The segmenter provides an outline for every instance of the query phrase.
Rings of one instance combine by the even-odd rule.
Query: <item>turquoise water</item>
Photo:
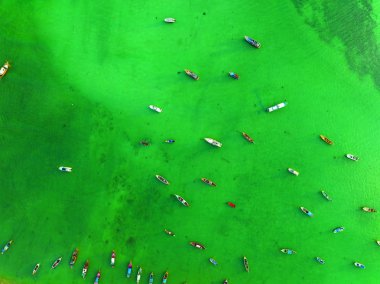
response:
[[[97,270],[102,270],[101,283],[133,282],[124,276],[129,259],[144,269],[141,283],[147,283],[148,273],[154,271],[158,284],[165,271],[169,271],[168,283],[220,283],[227,278],[232,283],[309,283],[320,282],[377,283],[380,248],[374,243],[380,236],[377,214],[366,214],[359,209],[363,206],[379,208],[377,142],[380,137],[378,108],[379,100],[377,5],[365,2],[348,1],[344,7],[324,1],[270,1],[223,3],[216,1],[161,2],[87,1],[80,3],[29,1],[27,5],[7,0],[0,6],[4,21],[0,29],[0,60],[9,60],[13,67],[0,82],[0,157],[3,162],[0,166],[2,229],[0,233],[1,246],[11,239],[15,242],[8,252],[0,257],[0,275],[11,283],[93,283]],[[274,113],[266,113],[265,108],[285,100],[289,103],[287,107]],[[262,42],[262,49],[256,50],[243,41],[244,34]],[[201,140],[205,137],[212,137],[224,143],[221,149],[213,148]],[[78,261],[72,271],[68,264],[70,255],[77,246],[80,250]],[[79,275],[86,258],[90,260],[89,276],[83,282]],[[186,67],[201,76],[199,81],[190,80],[183,72]],[[192,205],[185,209],[171,194],[182,195]],[[187,244],[191,241],[198,241],[208,248],[200,252]],[[217,182],[217,188],[208,187],[199,180],[202,176]],[[73,172],[67,175],[56,170],[59,165],[73,166]],[[287,256],[278,252],[282,247],[297,250],[297,255]],[[256,143],[252,146],[241,137],[241,130],[251,135]],[[166,177],[171,183],[168,187],[155,180],[156,173]],[[311,219],[301,213],[298,206],[307,207],[316,216]],[[356,164],[342,156],[347,153],[358,155],[361,159]],[[336,144],[329,146],[319,139],[319,133],[328,136]],[[112,249],[117,253],[116,267],[112,269],[109,264]],[[242,260],[245,254],[251,265],[250,273],[245,273]],[[63,263],[52,272],[49,267],[60,255]],[[161,21],[166,17],[176,17],[177,23],[168,26]],[[328,203],[320,194],[321,188],[330,194],[334,201]],[[31,272],[37,261],[42,265],[36,277],[32,279]],[[152,103],[164,111],[158,115],[147,108]],[[365,263],[366,270],[358,270],[351,264],[355,261]],[[240,74],[240,80],[232,80],[227,75],[228,70]],[[289,167],[299,170],[299,177],[292,176],[285,170]],[[332,229],[340,225],[347,229],[340,234],[332,234]],[[175,231],[175,239],[164,234],[164,228]],[[327,261],[322,267],[314,259],[317,255]],[[210,256],[220,263],[216,268],[207,261]],[[152,144],[145,148],[138,143],[147,138]],[[176,143],[170,146],[161,141],[176,138]],[[227,200],[236,203],[235,209],[226,206]]]

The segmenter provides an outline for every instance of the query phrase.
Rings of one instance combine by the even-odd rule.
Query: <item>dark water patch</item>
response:
[[[293,0],[294,5],[299,13],[304,17],[306,23],[315,30],[323,41],[330,43],[335,39],[339,39],[345,46],[345,56],[350,68],[360,76],[370,75],[379,89],[380,87],[380,53],[377,46],[375,30],[377,26],[373,13],[372,1],[368,0],[355,0],[345,1],[344,5],[339,2],[324,0]]]

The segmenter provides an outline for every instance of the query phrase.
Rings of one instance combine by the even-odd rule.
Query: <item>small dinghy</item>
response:
[[[176,19],[174,18],[165,18],[164,21],[166,23],[175,23],[176,21]]]
[[[149,107],[150,109],[159,113],[163,112],[162,111],[162,109],[158,107],[153,105],[149,105]]]
[[[314,258],[317,259],[315,260],[321,264],[325,264],[325,261],[319,257]]]

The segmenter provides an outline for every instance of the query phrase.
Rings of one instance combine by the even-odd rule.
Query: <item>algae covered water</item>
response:
[[[0,83],[0,177],[1,247],[11,238],[15,242],[4,255],[0,255],[0,275],[5,283],[93,283],[98,269],[102,272],[100,283],[134,283],[138,265],[143,269],[141,283],[148,283],[148,274],[153,271],[159,284],[165,271],[169,272],[168,283],[222,283],[225,278],[231,283],[331,283],[377,283],[380,248],[374,241],[380,239],[379,215],[360,210],[364,206],[380,209],[379,186],[380,162],[378,158],[380,90],[377,17],[380,6],[369,1],[346,1],[344,6],[325,1],[174,1],[57,1],[51,2],[2,0],[0,10],[2,15],[0,61],[9,60],[12,66]],[[267,114],[265,108],[284,101],[289,104],[283,109]],[[79,258],[73,269],[69,268],[70,255],[75,248],[79,248]],[[245,34],[262,43],[261,49],[255,49],[244,41]],[[223,148],[214,148],[203,141],[206,136],[223,142]],[[87,279],[81,279],[81,269],[88,258],[90,263]],[[184,69],[190,69],[201,77],[195,82],[184,74]],[[126,268],[131,259],[135,268],[130,279],[126,279]],[[182,206],[172,194],[178,194],[191,204],[189,208]],[[218,185],[212,188],[201,182],[202,176],[210,179]],[[154,178],[157,173],[170,181],[167,187]],[[318,137],[321,133],[335,142],[330,147]],[[205,250],[198,250],[189,245],[193,240],[206,246]],[[244,131],[253,137],[255,144],[248,143],[240,134]],[[347,152],[360,157],[357,163],[343,157]],[[58,172],[61,165],[74,167],[72,173]],[[280,252],[284,247],[297,251],[296,255],[285,255]],[[244,272],[243,255],[249,259],[250,273]],[[300,211],[300,205],[314,213],[311,219]],[[158,114],[147,108],[152,103],[164,111]],[[110,267],[111,250],[116,252],[115,268]],[[63,262],[53,271],[50,267],[59,256]],[[365,271],[352,266],[355,261],[366,264]],[[176,24],[164,24],[165,17],[177,18]],[[35,278],[31,274],[36,263],[42,264]],[[228,77],[230,70],[240,75],[239,81]],[[289,167],[301,172],[297,177],[286,172]],[[344,225],[345,231],[334,235],[331,230]],[[324,189],[334,201],[329,202],[320,194]],[[165,235],[164,228],[175,232],[175,238]],[[325,260],[325,266],[315,261],[317,255]],[[138,143],[142,140],[150,141],[148,148]],[[214,258],[219,264],[213,267],[208,258]],[[176,139],[174,144],[163,143],[167,139]],[[236,203],[236,208],[228,207],[227,202]]]

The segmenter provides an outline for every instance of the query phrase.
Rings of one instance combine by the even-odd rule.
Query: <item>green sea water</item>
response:
[[[380,4],[369,1],[288,0],[284,1],[166,1],[75,1],[1,0],[0,61],[10,60],[12,68],[0,82],[0,207],[1,217],[0,246],[13,238],[14,244],[0,259],[0,277],[11,283],[93,283],[97,270],[103,271],[100,283],[134,283],[138,264],[144,269],[141,283],[148,283],[148,273],[154,272],[159,283],[165,271],[169,272],[168,283],[221,283],[225,278],[234,283],[379,283],[380,249],[374,241],[380,239],[379,215],[361,212],[362,205],[380,209],[379,185],[380,163],[378,157],[380,92],[379,27]],[[255,49],[243,41],[244,34],[261,41],[262,49]],[[268,114],[264,108],[286,100],[288,107]],[[203,141],[203,137],[211,137],[224,143],[221,149],[214,148]],[[80,248],[78,261],[72,270],[68,266],[72,250]],[[87,280],[80,279],[81,270],[86,259],[91,260]],[[126,265],[132,259],[134,266],[133,279],[126,279]],[[192,205],[185,209],[172,194],[182,195]],[[182,70],[190,69],[200,76],[200,81],[192,81]],[[189,246],[189,241],[197,241],[208,247],[204,252]],[[208,187],[199,180],[202,176],[217,182],[217,188]],[[249,145],[241,135],[242,130],[251,135],[257,143]],[[73,172],[68,174],[57,171],[59,165],[73,166]],[[318,138],[322,133],[334,141],[333,147],[324,143]],[[302,205],[314,213],[315,218],[309,218],[298,209]],[[295,249],[298,254],[289,256],[278,252],[283,248]],[[50,270],[51,263],[62,255],[63,261],[55,270]],[[242,256],[247,256],[251,271],[246,274],[242,262]],[[343,157],[347,152],[361,157],[357,163]],[[155,179],[157,173],[172,183],[167,187]],[[115,269],[109,265],[112,249],[117,255]],[[152,103],[164,111],[158,115],[147,108]],[[226,75],[230,70],[239,73],[240,79],[235,81]],[[330,203],[319,194],[322,188],[334,199]],[[163,23],[165,17],[176,17],[177,23],[170,25]],[[354,268],[354,260],[366,264],[365,271]],[[300,174],[297,178],[287,172],[288,166],[298,170]],[[30,275],[37,262],[42,265],[36,277]],[[332,228],[344,226],[346,231],[333,235]],[[166,228],[175,232],[176,238],[169,237],[162,231]],[[317,255],[326,260],[326,265],[319,265],[314,259]],[[152,142],[148,148],[138,144],[143,138]],[[211,256],[220,263],[215,267],[208,262]],[[227,200],[236,203],[235,209],[226,206]],[[176,144],[162,143],[167,139],[176,139]]]

